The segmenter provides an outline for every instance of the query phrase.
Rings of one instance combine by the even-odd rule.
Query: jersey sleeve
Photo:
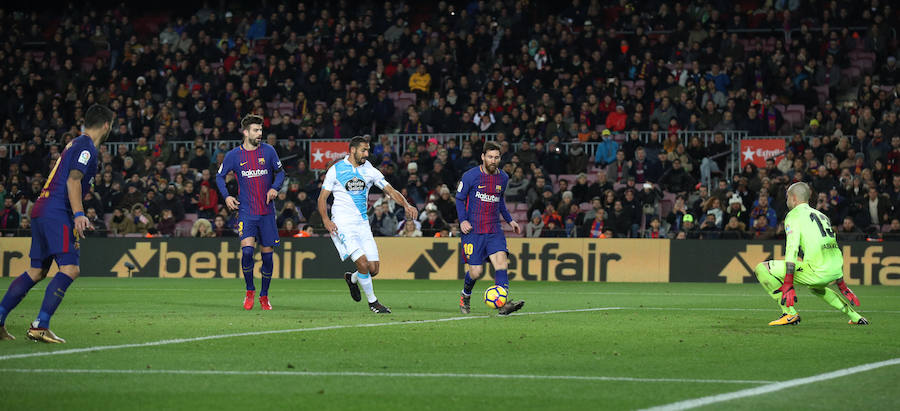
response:
[[[92,165],[96,171],[96,153],[84,144],[79,144],[77,145],[73,145],[70,149],[74,150],[75,156],[69,166],[69,171],[76,170],[80,171],[84,176],[88,175]]]
[[[801,226],[804,224],[803,220],[796,219],[796,216],[789,213],[785,219],[786,246],[785,247],[785,263],[797,263],[802,234],[805,227]]]
[[[468,177],[469,173],[464,173],[458,184],[455,199],[457,213],[457,217],[459,222],[467,221],[467,216],[466,203],[469,191],[471,188],[472,184]]]
[[[280,192],[285,178],[285,174],[280,160],[274,147],[270,146],[268,147],[269,157],[269,163],[274,173],[274,178],[270,188]]]
[[[384,177],[380,170],[379,170],[369,163],[366,163],[367,176],[374,185],[383,190],[389,184]]]
[[[455,196],[457,200],[465,201],[468,196],[468,193],[471,187],[471,183],[468,177],[468,173],[464,173],[459,182],[457,188],[457,192]]]
[[[335,167],[333,166],[327,170],[325,178],[323,182],[323,189],[327,190],[332,192],[335,191],[335,187],[338,183],[336,178],[336,174]]]

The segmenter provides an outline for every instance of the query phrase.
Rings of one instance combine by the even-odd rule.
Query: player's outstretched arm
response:
[[[403,195],[388,184],[383,186],[383,191],[398,204],[402,204],[405,210],[407,218],[414,220],[418,217],[418,211],[416,207],[408,203],[408,201],[403,196]]]
[[[84,238],[84,230],[93,228],[89,220],[85,215],[83,205],[82,182],[84,175],[79,169],[71,169],[66,183],[69,200],[74,216],[75,228],[80,238]]]

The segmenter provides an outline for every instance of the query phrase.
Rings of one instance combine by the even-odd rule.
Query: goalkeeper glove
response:
[[[841,292],[852,304],[856,306],[860,306],[860,302],[856,295],[848,288],[844,280],[842,278],[836,282]]]
[[[773,292],[773,294],[781,293],[782,295],[781,304],[785,306],[790,307],[794,305],[797,301],[796,293],[793,284],[793,274],[787,274],[783,283],[781,287]]]

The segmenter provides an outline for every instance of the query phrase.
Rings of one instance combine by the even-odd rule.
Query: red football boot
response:
[[[247,290],[243,305],[244,310],[252,310],[254,304],[255,292],[254,290]]]
[[[267,296],[261,296],[260,298],[259,296],[259,300],[262,310],[272,310],[272,307]]]

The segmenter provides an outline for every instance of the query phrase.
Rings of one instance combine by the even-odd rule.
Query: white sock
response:
[[[351,277],[351,282],[355,284],[358,282],[358,276],[359,272],[357,271],[353,273]]]
[[[373,288],[372,279],[369,274],[358,274],[358,281],[365,293],[367,297],[368,302],[371,303],[377,301]]]

